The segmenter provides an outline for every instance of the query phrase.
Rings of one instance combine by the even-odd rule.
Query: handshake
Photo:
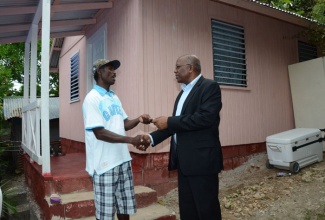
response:
[[[131,144],[135,146],[134,147],[138,149],[138,150],[145,151],[146,151],[148,147],[149,147],[151,143],[151,139],[150,139],[149,135],[139,135],[135,136],[132,140]]]
[[[153,119],[148,115],[147,114],[143,114],[138,118],[140,123],[147,124],[153,123],[156,126],[158,130],[162,130],[167,128],[167,120],[168,118],[164,116],[156,117],[158,118]],[[135,146],[138,150],[145,151],[147,150],[151,143],[151,140],[149,136],[144,134],[142,135],[138,135],[132,138],[131,144]]]

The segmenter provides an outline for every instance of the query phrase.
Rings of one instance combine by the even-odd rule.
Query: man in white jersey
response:
[[[125,131],[133,128],[140,123],[149,124],[151,120],[149,115],[144,114],[133,120],[129,120],[118,97],[109,87],[115,83],[116,74],[115,71],[120,66],[120,62],[117,60],[110,61],[101,59],[95,62],[93,68],[94,77],[96,84],[92,90],[87,95],[82,106],[85,129],[86,157],[86,171],[92,176],[93,180],[95,199],[96,219],[105,220],[113,220],[116,212],[119,220],[129,220],[129,214],[135,214],[136,208],[130,154],[128,150],[128,143],[133,145],[140,150],[145,150],[149,143],[144,143],[143,136],[127,137]]]

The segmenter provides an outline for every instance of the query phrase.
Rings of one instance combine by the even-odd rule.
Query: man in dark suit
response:
[[[201,74],[201,69],[200,60],[194,55],[185,55],[178,58],[174,72],[178,83],[182,83],[182,90],[176,99],[174,107],[173,116],[167,117],[163,116],[153,119],[153,123],[157,126],[158,130],[150,134],[153,147],[167,138],[171,136],[169,170],[178,169],[179,204],[180,210],[180,216],[182,220],[217,220],[221,219],[220,203],[218,197],[219,185],[218,174],[223,168],[223,161],[218,129],[220,121],[219,113],[222,107],[220,87],[216,81],[205,79]]]

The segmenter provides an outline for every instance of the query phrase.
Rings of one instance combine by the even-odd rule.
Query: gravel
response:
[[[267,153],[261,153],[250,157],[248,161],[236,169],[228,171],[224,171],[219,175],[220,185],[219,198],[221,205],[223,220],[244,219],[255,220],[266,219],[275,220],[292,219],[296,220],[303,219],[325,219],[325,161],[316,163],[304,168],[297,174],[289,175],[282,177],[277,177],[277,173],[282,172],[288,175],[290,171],[277,169],[268,169],[264,166],[267,159]],[[178,190],[174,189],[166,195],[159,198],[159,203],[174,211],[179,220],[178,201]]]

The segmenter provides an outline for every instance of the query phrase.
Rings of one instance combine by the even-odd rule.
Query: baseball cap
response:
[[[110,60],[103,59],[99,59],[95,61],[93,65],[93,73],[94,73],[100,68],[107,65],[108,66],[110,66],[114,68],[115,70],[119,68],[120,66],[120,61],[116,60],[108,61]]]

